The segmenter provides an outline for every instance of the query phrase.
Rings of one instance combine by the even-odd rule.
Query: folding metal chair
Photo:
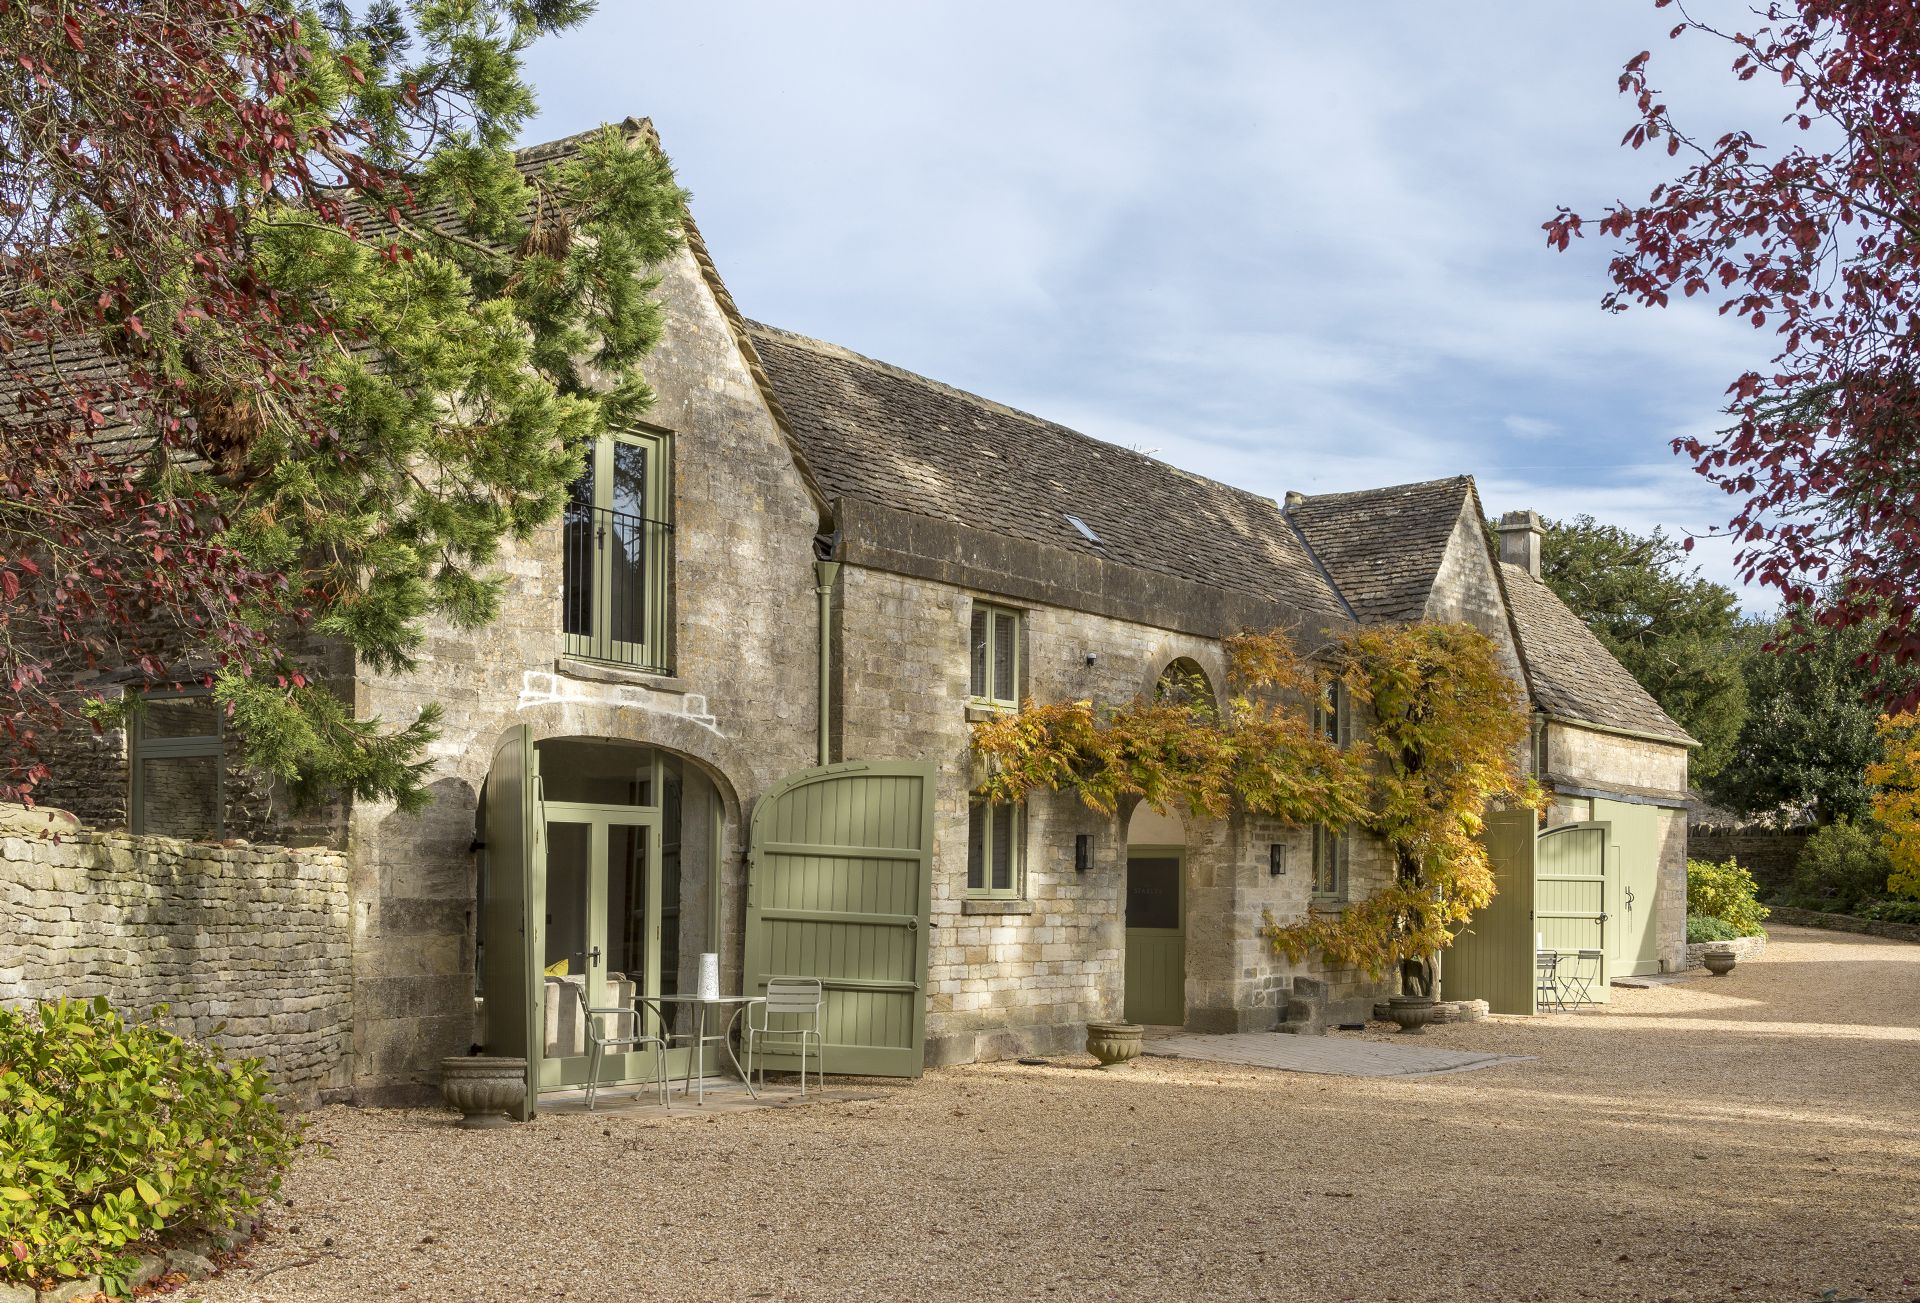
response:
[[[1592,983],[1600,979],[1603,973],[1604,953],[1597,949],[1580,949],[1574,953],[1574,963],[1565,977],[1565,984],[1571,990],[1574,1003],[1590,1004],[1596,1002],[1592,993]]]
[[[586,1108],[592,1111],[605,1049],[611,1048],[622,1049],[652,1044],[659,1101],[663,1108],[670,1108],[665,1054],[666,1042],[659,1036],[647,1034],[610,1035],[608,1027],[600,1022],[601,1018],[626,1017],[634,1028],[643,1024],[636,1007],[591,1007],[588,1001],[585,979],[566,983],[573,989],[585,1018],[588,1047],[588,1079],[586,1093]]]
[[[1560,957],[1557,951],[1537,950],[1536,955],[1536,974],[1537,1004],[1542,1007],[1557,1006],[1560,1011],[1566,1011],[1567,1006],[1561,987],[1560,975],[1558,970]]]
[[[756,1050],[763,1054],[768,1043],[791,1047],[797,1045],[800,1057],[800,1093],[804,1096],[806,1085],[807,1047],[812,1043],[816,1058],[816,1086],[823,1083],[824,1050],[822,1021],[823,987],[818,978],[773,978],[768,980],[765,999],[748,1006],[745,1021],[747,1060],[746,1074],[750,1079]],[[773,1027],[770,1020],[777,1016],[787,1019],[782,1026]],[[761,1067],[761,1085],[765,1085],[764,1058]]]

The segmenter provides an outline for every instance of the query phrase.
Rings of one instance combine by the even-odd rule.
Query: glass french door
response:
[[[661,816],[635,809],[545,802],[546,853],[540,1001],[544,1012],[540,1084],[543,1089],[585,1085],[589,1063],[587,1025],[574,989],[583,985],[595,1008],[634,1007],[637,997],[662,995],[664,942],[668,944]],[[599,1070],[600,1084],[651,1081],[655,1064],[650,1050],[608,1053]],[[643,1009],[632,1015],[600,1019],[609,1036],[627,1036],[639,1029],[658,1035],[657,1019]],[[669,1074],[684,1073],[687,1050],[669,1052]]]
[[[583,475],[573,484],[563,518],[563,621],[569,655],[664,671],[670,664],[668,604],[671,538],[669,443],[666,436],[644,430],[603,435],[588,455]]]

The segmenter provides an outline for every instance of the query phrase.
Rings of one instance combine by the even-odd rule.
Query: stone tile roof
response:
[[[1421,619],[1449,541],[1463,509],[1474,493],[1470,476],[1457,477],[1355,492],[1309,496],[1291,505],[1287,514],[1361,621],[1401,622]]]
[[[1596,725],[1688,743],[1695,741],[1661,707],[1549,587],[1520,566],[1502,562],[1501,569],[1536,704],[1547,713]]]
[[[1341,604],[1272,500],[1171,467],[1165,463],[823,342],[750,321],[748,335],[805,458],[829,496],[871,500],[886,506],[1317,612],[1342,615]],[[1078,517],[1095,536],[1089,540],[1068,517]]]

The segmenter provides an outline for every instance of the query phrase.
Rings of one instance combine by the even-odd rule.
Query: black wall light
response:
[[[1287,846],[1283,843],[1271,843],[1269,847],[1269,871],[1271,876],[1283,876],[1286,872]]]
[[[1088,871],[1092,864],[1092,856],[1093,838],[1091,834],[1078,834],[1075,838],[1075,849],[1074,866],[1076,871],[1083,873]]]

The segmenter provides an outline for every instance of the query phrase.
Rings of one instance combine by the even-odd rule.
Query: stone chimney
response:
[[[1534,579],[1541,576],[1541,553],[1543,529],[1539,516],[1531,510],[1505,512],[1496,527],[1499,535],[1501,561],[1524,568]]]
[[[1284,510],[1291,511],[1303,505],[1305,500],[1305,495],[1298,490],[1286,490],[1283,499]]]

